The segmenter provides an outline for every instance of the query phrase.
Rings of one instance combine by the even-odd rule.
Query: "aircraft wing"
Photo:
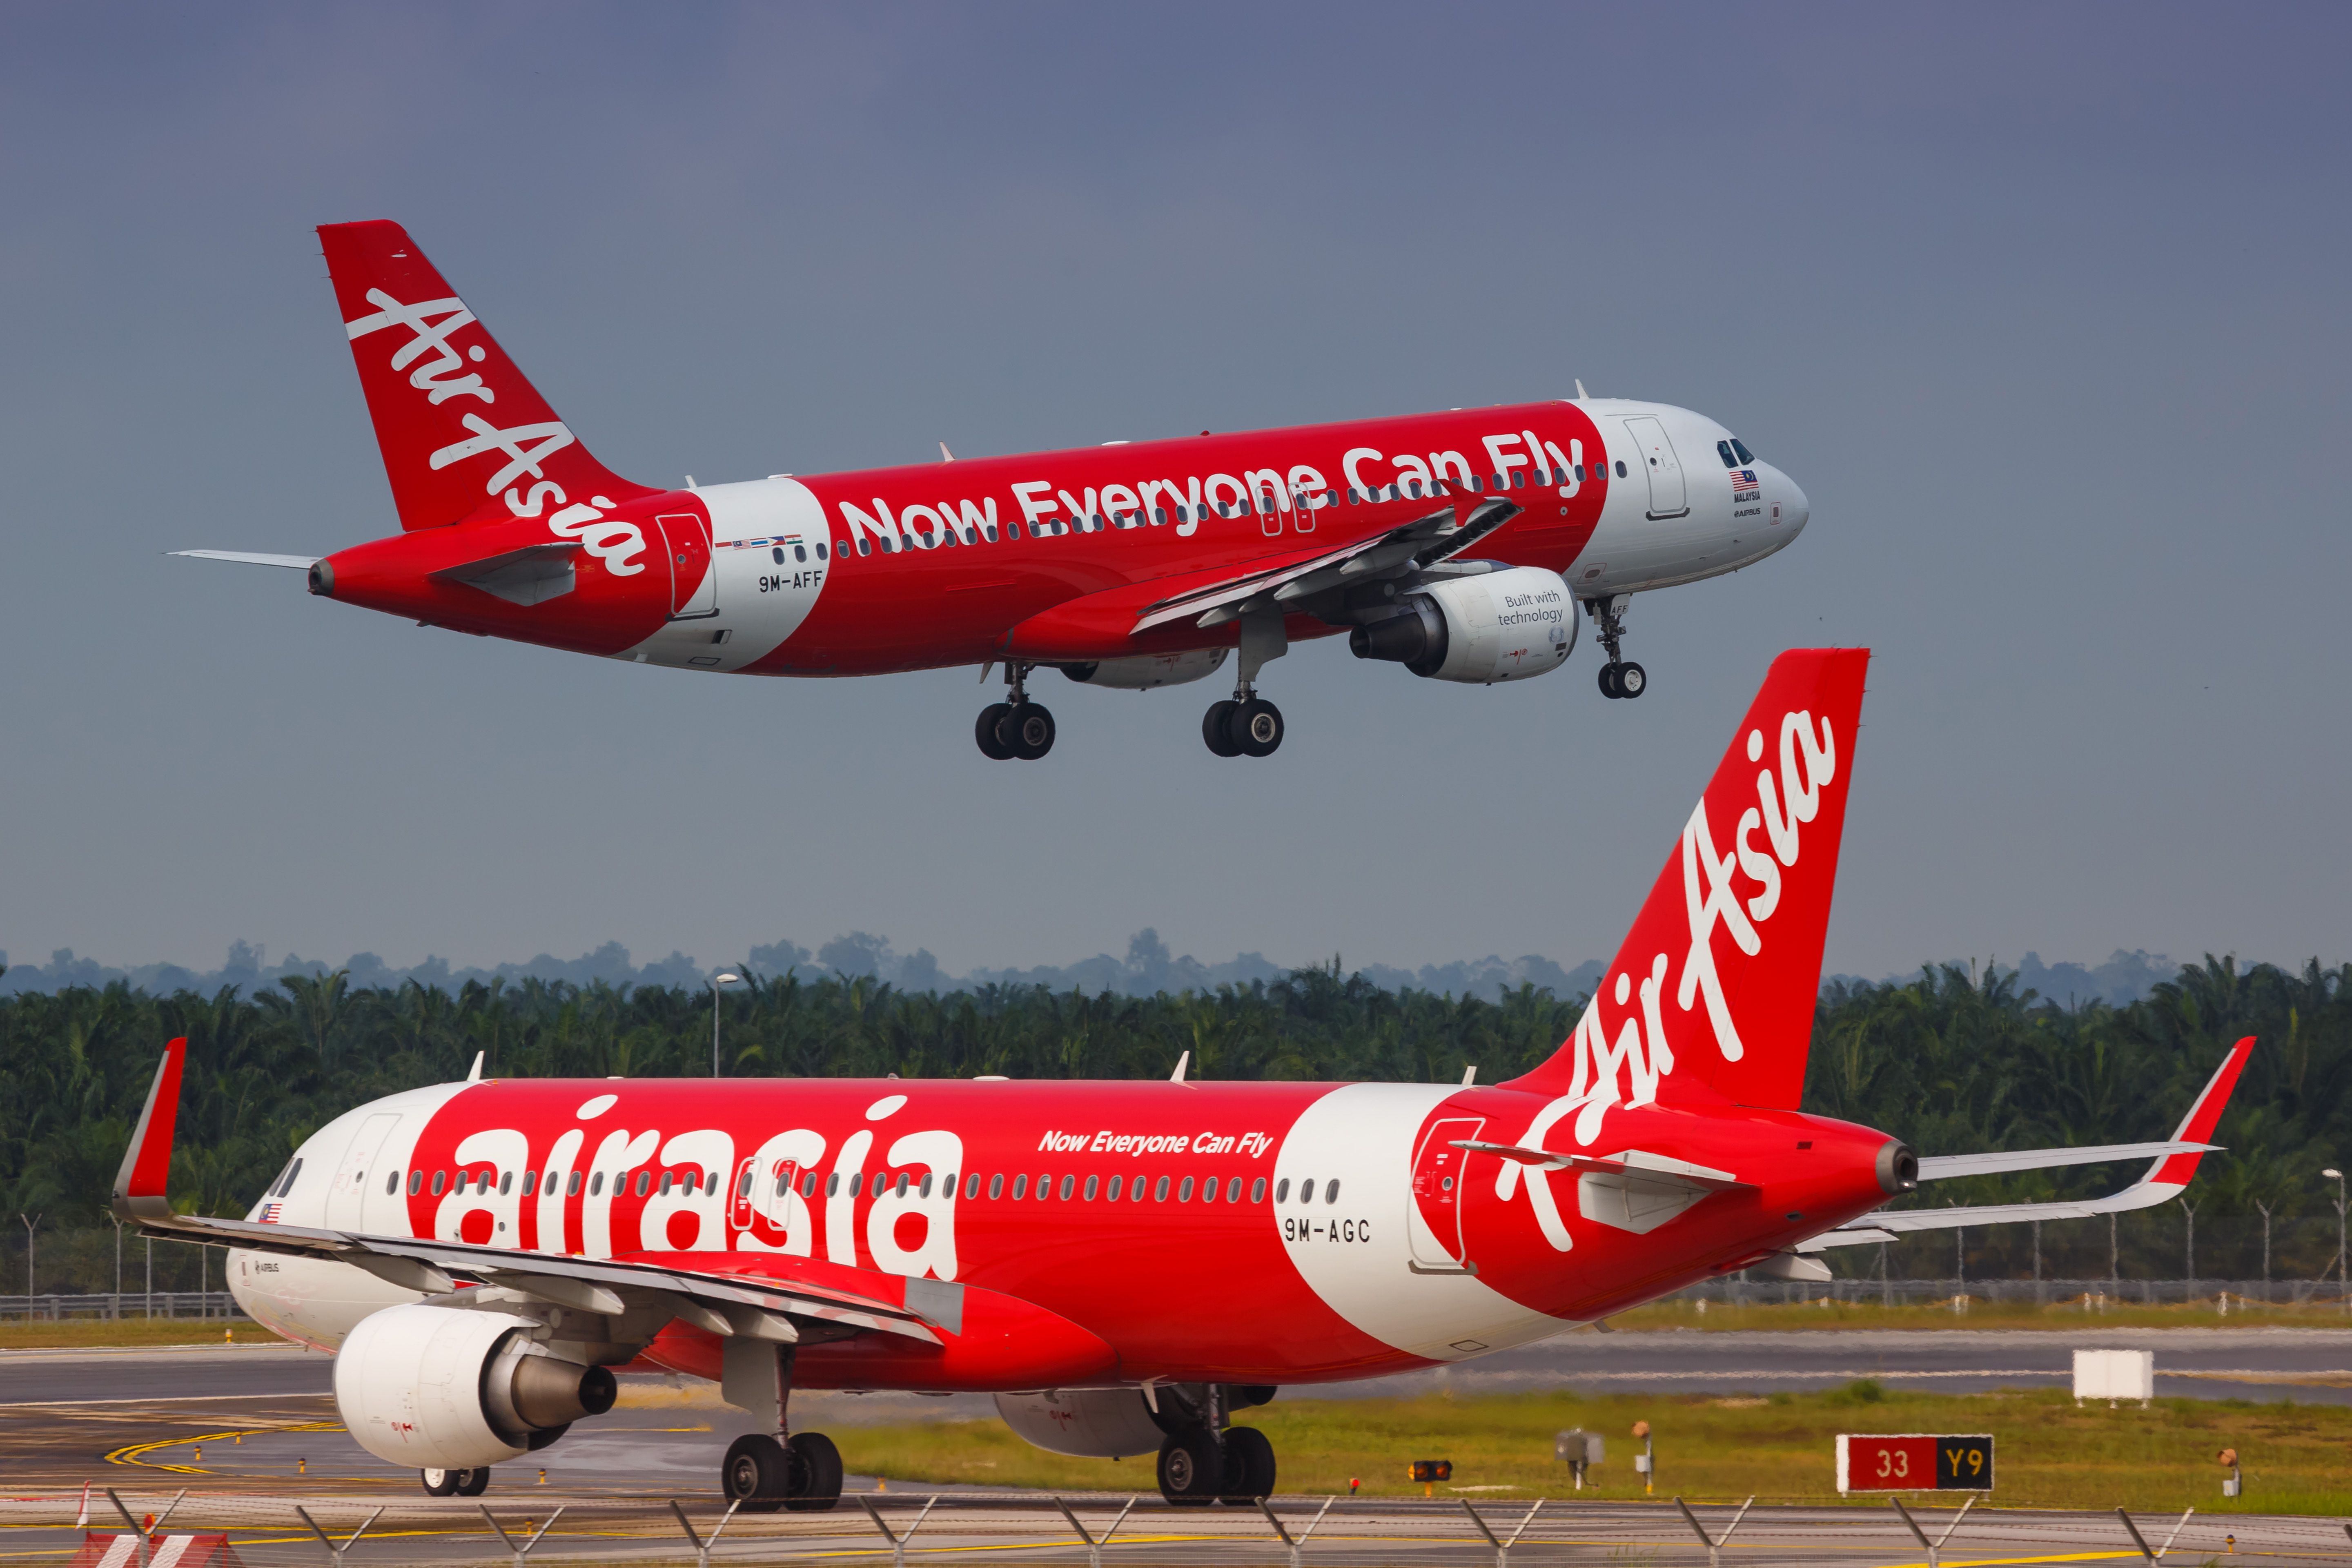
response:
[[[939,1344],[935,1325],[960,1333],[963,1287],[934,1280],[912,1280],[779,1255],[760,1255],[752,1268],[741,1255],[710,1255],[726,1271],[676,1263],[689,1255],[667,1254],[659,1262],[615,1258],[599,1259],[471,1244],[291,1226],[174,1213],[165,1194],[185,1044],[177,1038],[168,1046],[113,1189],[112,1210],[124,1223],[149,1236],[331,1259],[354,1265],[394,1285],[429,1294],[452,1293],[466,1280],[592,1313],[681,1319],[716,1334],[795,1342],[869,1330]]]
[[[2255,1043],[2252,1036],[2238,1041],[2196,1099],[2171,1139],[2163,1142],[1940,1157],[1921,1160],[1921,1180],[2154,1156],[2153,1163],[2137,1182],[2105,1197],[2094,1199],[1875,1211],[1799,1244],[1795,1251],[1810,1254],[1833,1247],[1880,1243],[1914,1232],[2026,1221],[2077,1218],[2154,1206],[2177,1197],[2192,1179],[2203,1153],[2221,1147],[2209,1142]]]
[[[1325,591],[1427,568],[1467,549],[1524,510],[1498,497],[1483,500],[1458,490],[1454,500],[1412,521],[1302,560],[1293,560],[1274,568],[1249,569],[1205,584],[1197,584],[1144,605],[1131,628],[1134,635],[1188,618],[1205,629],[1261,608],[1287,608]]]

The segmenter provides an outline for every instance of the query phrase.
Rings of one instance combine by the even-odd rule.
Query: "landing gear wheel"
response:
[[[751,1434],[737,1438],[729,1449],[721,1468],[720,1489],[723,1496],[747,1512],[772,1512],[784,1506],[787,1500],[792,1466],[783,1443],[769,1434]]]
[[[491,1479],[491,1467],[484,1466],[457,1470],[452,1473],[457,1478],[454,1495],[467,1497],[478,1497],[485,1493]]]
[[[1270,1441],[1257,1428],[1232,1427],[1224,1433],[1223,1502],[1229,1506],[1247,1506],[1274,1493],[1276,1479],[1276,1457]]]
[[[996,732],[999,742],[1006,747],[1012,756],[1023,760],[1040,760],[1052,749],[1056,733],[1055,721],[1049,710],[1041,704],[1024,701],[1010,710],[1000,722]]]
[[[423,1490],[427,1496],[443,1497],[456,1495],[461,1479],[467,1473],[462,1470],[447,1468],[423,1468],[419,1473]]]
[[[1239,704],[1228,699],[1213,704],[1204,716],[1202,726],[1203,740],[1210,751],[1219,757],[1234,757],[1242,754],[1231,733],[1231,720]]]
[[[790,1495],[782,1506],[791,1511],[823,1511],[835,1508],[841,1493],[844,1476],[842,1460],[835,1443],[822,1433],[803,1432],[790,1436],[784,1444],[791,1479]]]
[[[1181,1506],[1205,1506],[1213,1500],[1223,1483],[1223,1461],[1214,1436],[1205,1429],[1196,1429],[1163,1440],[1157,1462],[1157,1479],[1164,1499],[1171,1504]]]
[[[1602,695],[1607,698],[1614,700],[1623,696],[1618,686],[1618,677],[1621,667],[1613,662],[1602,666],[1598,673],[1598,684]]]
[[[975,739],[982,753],[992,760],[1011,760],[1013,752],[1000,737],[999,727],[1012,710],[1010,705],[1002,702],[990,705],[982,710],[975,723]]]
[[[1627,700],[1640,698],[1646,687],[1646,674],[1639,663],[1626,662],[1618,667],[1617,686],[1619,695]]]
[[[1240,705],[1229,722],[1229,730],[1234,742],[1244,754],[1255,757],[1270,756],[1280,745],[1285,733],[1285,724],[1278,709],[1269,701],[1253,698]]]

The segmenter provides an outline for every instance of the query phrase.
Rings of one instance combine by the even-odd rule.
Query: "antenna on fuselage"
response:
[[[1580,378],[1574,381],[1579,401],[1589,400],[1589,396]]]
[[[1180,1060],[1171,1077],[1170,1082],[1181,1083],[1186,1082],[1186,1073],[1189,1063],[1190,1053],[1188,1048],[1180,1056]]]
[[[1474,1085],[1477,1069],[1475,1064],[1466,1067],[1462,1081],[1462,1087],[1469,1087]]]
[[[957,460],[943,440],[938,443],[944,461],[950,462]]]
[[[467,1076],[466,1081],[469,1083],[480,1082],[486,1052],[478,1050]]]

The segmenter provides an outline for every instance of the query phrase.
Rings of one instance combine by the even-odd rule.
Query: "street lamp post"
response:
[[[2339,1289],[2344,1299],[2344,1308],[2348,1312],[2352,1312],[2352,1261],[2347,1261],[2346,1254],[2347,1222],[2346,1176],[2341,1170],[2330,1167],[2323,1170],[2321,1173],[2324,1177],[2335,1180],[2338,1187],[2338,1194],[2334,1202],[2339,1219],[2339,1246],[2337,1258],[2339,1272]]]
[[[710,982],[713,992],[713,1039],[712,1057],[714,1079],[720,1076],[720,1027],[719,986],[740,982],[742,977],[731,972],[723,972],[714,975]]]

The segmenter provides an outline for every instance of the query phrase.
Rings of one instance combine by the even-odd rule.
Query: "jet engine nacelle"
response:
[[[1154,1417],[1141,1392],[1134,1389],[1100,1389],[995,1395],[1000,1415],[1016,1435],[1040,1449],[1069,1456],[1112,1458],[1157,1454],[1167,1433]]]
[[[506,1461],[556,1441],[574,1420],[609,1411],[618,1392],[611,1372],[549,1355],[528,1333],[541,1325],[513,1314],[410,1303],[375,1312],[362,1320],[341,1344],[334,1362],[334,1394],[343,1423],[363,1447],[381,1459],[407,1468],[467,1468]]]
[[[1223,648],[1188,650],[1171,654],[1127,657],[1062,667],[1066,675],[1074,681],[1105,688],[1143,689],[1181,684],[1205,678],[1222,667],[1229,650]]]
[[[1559,574],[1542,568],[1518,567],[1440,581],[1398,599],[1399,614],[1352,630],[1349,645],[1358,658],[1400,662],[1419,676],[1483,685],[1530,678],[1563,666],[1573,645],[1579,618],[1572,593]]]

